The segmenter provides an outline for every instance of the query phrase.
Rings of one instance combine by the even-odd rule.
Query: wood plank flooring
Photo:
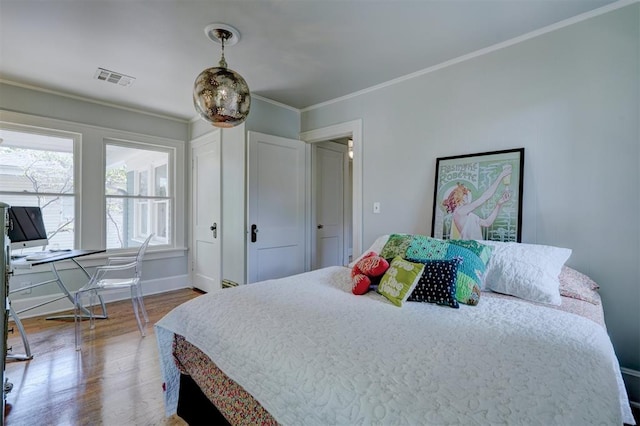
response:
[[[153,425],[175,426],[187,424],[176,416],[168,418],[164,417],[164,405],[157,345],[153,325],[174,307],[201,294],[195,290],[185,289],[144,298],[150,319],[146,337],[142,338],[137,328],[130,301],[115,302],[108,305],[109,320],[96,320],[96,328],[90,331],[88,322],[83,323],[83,352],[75,351],[73,320],[47,320],[43,317],[30,318],[23,321],[34,357],[29,361],[7,361],[6,376],[14,386],[7,398],[7,404],[11,406],[4,423],[9,426],[36,425]],[[17,328],[9,337],[8,346],[13,346],[13,353],[25,353]]]

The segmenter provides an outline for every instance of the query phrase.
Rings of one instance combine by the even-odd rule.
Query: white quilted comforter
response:
[[[585,318],[521,301],[483,297],[477,307],[462,305],[458,310],[429,304],[411,302],[398,309],[376,293],[359,296],[351,295],[350,270],[342,267],[331,267],[296,276],[228,289],[199,297],[176,308],[156,325],[165,379],[169,386],[167,394],[167,415],[175,412],[177,370],[170,355],[173,332],[182,335],[208,355],[224,372],[252,395],[281,424],[299,425],[432,424],[515,424],[568,425],[633,423],[617,360],[607,333],[602,327]]]

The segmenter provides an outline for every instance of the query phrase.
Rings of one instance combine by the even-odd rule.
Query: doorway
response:
[[[361,254],[362,249],[362,138],[362,119],[352,121],[300,133],[300,138],[309,145],[309,161],[311,161],[311,144],[329,141],[352,140],[353,159],[351,161],[351,186],[350,190],[351,218],[351,257],[355,258]],[[315,251],[315,235],[318,224],[310,219],[307,228],[307,236],[309,259],[308,271],[315,263],[312,255]],[[312,189],[309,183],[307,194],[310,211],[313,211]]]

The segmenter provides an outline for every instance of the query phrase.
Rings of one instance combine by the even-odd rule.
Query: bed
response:
[[[437,304],[405,301],[398,307],[376,290],[356,297],[353,292],[353,268],[336,266],[202,295],[174,309],[155,325],[164,380],[166,415],[177,413],[191,424],[227,422],[231,424],[364,424],[634,424],[615,352],[607,333],[596,289],[586,292],[569,287],[563,295],[559,291],[560,304],[541,303],[483,288],[477,305],[460,304],[458,310]],[[494,254],[507,246],[496,249],[483,277],[490,279],[493,266],[499,269],[500,257]],[[563,259],[555,276],[582,274],[565,266]],[[385,236],[369,249],[380,254],[390,237]],[[507,278],[511,280],[523,279],[512,274],[514,267]]]

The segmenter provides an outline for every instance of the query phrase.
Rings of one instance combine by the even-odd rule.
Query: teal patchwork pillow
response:
[[[479,243],[478,241],[472,240],[460,240],[450,239],[449,242],[453,244],[459,245],[468,249],[475,253],[482,261],[487,267],[493,250],[493,247],[488,245]]]
[[[406,234],[391,234],[388,239],[379,255],[389,261],[395,258],[396,256],[405,257],[405,254],[412,240],[412,235]]]
[[[486,266],[479,256],[471,250],[458,244],[453,244],[451,240],[442,240],[419,235],[415,235],[412,239],[411,243],[406,253],[406,259],[412,262],[424,262],[434,260],[450,260],[458,257],[462,258],[462,262],[458,268],[456,279],[456,298],[458,302],[470,305],[478,305],[482,286],[486,270]]]
[[[400,256],[396,256],[392,261],[389,267],[383,276],[378,287],[377,291],[385,297],[392,303],[397,306],[401,307],[414,290],[421,276],[424,269],[424,265],[420,263],[415,263],[407,261]]]

